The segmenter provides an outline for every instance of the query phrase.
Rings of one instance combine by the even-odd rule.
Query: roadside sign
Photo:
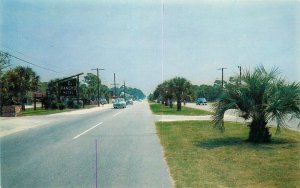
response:
[[[72,79],[65,81],[59,83],[59,90],[60,96],[77,96],[77,79],[75,78],[73,79]]]

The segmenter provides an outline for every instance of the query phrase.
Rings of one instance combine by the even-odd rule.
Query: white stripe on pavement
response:
[[[115,114],[112,116],[114,117],[120,114],[122,112],[119,112]]]
[[[98,124],[83,132],[74,137],[73,139],[76,139],[86,133],[95,128],[103,123],[104,122],[102,122]]]

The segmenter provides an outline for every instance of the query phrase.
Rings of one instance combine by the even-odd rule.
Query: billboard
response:
[[[73,79],[72,79],[65,81],[59,83],[59,90],[60,96],[77,96],[77,79],[75,78]]]

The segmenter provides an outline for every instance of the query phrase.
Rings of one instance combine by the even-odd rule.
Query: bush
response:
[[[74,108],[74,104],[75,105],[73,101],[74,100],[69,100],[67,103],[67,107],[70,108]]]
[[[78,104],[74,104],[73,108],[76,109],[80,109],[80,105]]]
[[[66,108],[65,104],[61,103],[59,103],[58,106],[59,110],[62,110]]]
[[[51,109],[55,109],[53,110],[58,109],[58,103],[56,102],[52,102],[51,105]]]

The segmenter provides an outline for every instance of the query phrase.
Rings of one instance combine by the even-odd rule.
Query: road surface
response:
[[[144,187],[159,188],[172,187],[173,185],[155,129],[153,117],[146,102],[138,102],[133,105],[125,109],[115,109],[109,108],[101,110],[92,111],[88,113],[76,114],[68,113],[46,116],[40,116],[38,120],[44,119],[44,124],[16,133],[1,137],[1,188],[44,187],[97,187],[101,188],[108,187],[128,187],[132,188],[136,187],[140,188]]]

